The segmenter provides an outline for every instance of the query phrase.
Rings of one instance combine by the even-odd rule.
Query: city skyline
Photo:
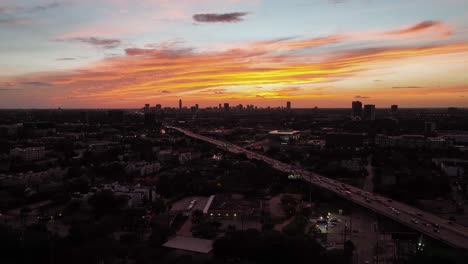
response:
[[[468,80],[466,76],[468,52],[468,2],[456,0],[444,1],[367,1],[363,0],[345,1],[317,0],[313,1],[267,1],[227,0],[179,1],[147,0],[136,3],[124,0],[76,1],[21,1],[5,0],[0,5],[0,32],[2,39],[0,46],[0,108],[140,108],[146,103],[177,107],[181,97],[186,107],[198,104],[202,108],[227,103],[232,106],[252,104],[261,107],[285,106],[288,101],[296,108],[349,108],[352,101],[362,101],[380,108],[389,108],[393,103],[402,108],[423,107],[466,107],[468,103]]]

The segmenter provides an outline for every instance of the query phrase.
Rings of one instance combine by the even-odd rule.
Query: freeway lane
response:
[[[210,143],[236,154],[242,153],[246,154],[247,158],[261,160],[278,170],[288,173],[302,175],[302,180],[332,192],[344,198],[380,214],[412,228],[433,238],[441,241],[456,248],[468,250],[468,228],[454,223],[450,223],[445,219],[405,204],[390,199],[374,193],[367,192],[359,188],[336,181],[317,174],[282,162],[229,143],[203,136],[177,127],[167,126],[167,128],[176,130],[190,137]]]

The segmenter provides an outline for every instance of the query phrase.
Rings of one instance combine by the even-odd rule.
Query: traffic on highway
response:
[[[441,241],[456,248],[468,249],[468,228],[460,225],[456,223],[402,203],[377,194],[365,191],[361,189],[317,174],[282,162],[232,144],[197,134],[177,127],[167,126],[167,128],[176,130],[190,137],[213,144],[230,152],[238,154],[243,153],[250,159],[262,160],[274,168],[289,174],[296,175],[300,175],[301,179],[314,185],[332,192],[344,198],[412,228],[433,238]]]

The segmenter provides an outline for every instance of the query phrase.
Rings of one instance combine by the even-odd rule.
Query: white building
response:
[[[105,184],[102,190],[109,190],[113,192],[117,196],[124,196],[128,198],[128,207],[131,207],[141,205],[145,201],[154,201],[157,196],[155,190],[152,188],[138,185],[132,186],[121,185],[116,182],[111,184]]]
[[[132,163],[128,163],[126,167],[126,172],[128,173],[132,173],[137,172],[139,176],[144,176],[153,174],[158,172],[161,168],[160,163],[156,162],[136,162]]]

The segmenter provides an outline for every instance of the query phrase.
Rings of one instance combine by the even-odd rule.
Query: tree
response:
[[[347,263],[352,263],[352,259],[355,248],[355,247],[354,243],[351,240],[347,240],[344,244],[344,255],[346,259]]]
[[[98,214],[103,214],[111,212],[119,209],[123,207],[125,203],[125,198],[115,196],[112,191],[108,190],[104,190],[97,193],[90,197],[88,201],[89,203]]]

